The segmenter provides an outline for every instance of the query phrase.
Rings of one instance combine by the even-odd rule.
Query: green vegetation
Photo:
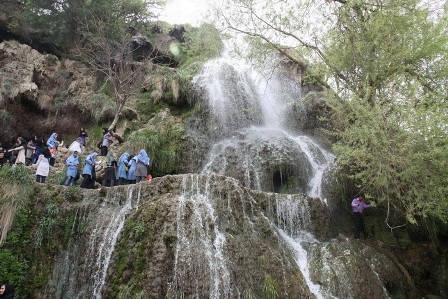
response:
[[[222,9],[220,13],[222,21],[226,27],[245,34],[255,47],[251,56],[265,63],[268,52],[281,52],[284,61],[308,69],[303,82],[316,83],[327,88],[321,95],[332,110],[324,117],[333,127],[332,143],[337,156],[339,185],[338,196],[348,200],[360,190],[364,190],[384,211],[383,217],[390,229],[411,225],[426,227],[435,241],[437,234],[447,230],[448,218],[448,203],[446,196],[448,189],[448,138],[446,134],[448,121],[447,90],[446,78],[448,73],[448,43],[446,21],[447,15],[435,17],[418,0],[344,1],[326,1],[325,8],[318,8],[319,12],[312,18],[313,22],[302,16],[315,7],[313,1],[304,0],[297,3],[279,3],[276,10],[259,7],[250,5],[251,1],[239,3],[239,11]],[[287,48],[281,44],[288,40]],[[316,22],[321,28],[316,30]]]
[[[127,142],[132,145],[134,149],[133,152],[137,153],[141,149],[145,149],[151,158],[151,169],[153,176],[162,176],[168,174],[174,174],[179,173],[181,164],[183,131],[174,124],[167,124],[166,126],[155,129],[154,130],[146,129],[139,130],[128,137]]]
[[[24,281],[25,275],[28,269],[28,262],[22,258],[21,258],[16,254],[14,254],[12,250],[4,249],[0,249],[0,258],[2,266],[0,268],[0,276],[2,279],[2,281],[6,281],[15,286],[21,285]]]
[[[265,274],[264,279],[263,288],[264,298],[271,299],[276,299],[278,296],[277,289],[276,291],[277,285],[277,284],[275,280],[268,274]]]
[[[152,1],[144,0],[135,0],[131,1],[109,0],[86,1],[68,0],[63,3],[53,0],[26,0],[24,3],[25,10],[23,16],[30,24],[38,38],[42,41],[55,46],[52,51],[58,54],[67,54],[72,47],[74,43],[79,43],[84,38],[78,33],[83,26],[93,26],[94,21],[100,19],[107,25],[108,35],[113,36],[119,36],[127,26],[141,27],[144,20],[151,18],[156,10],[165,2],[161,0]]]
[[[187,100],[190,104],[193,102],[191,90],[192,79],[200,70],[203,64],[208,60],[219,56],[223,48],[222,37],[221,33],[212,24],[203,24],[199,27],[195,27],[187,26],[187,42],[180,44],[180,66],[176,71],[167,73],[167,77],[178,82],[179,86],[179,97]]]
[[[250,289],[245,289],[243,292],[243,299],[256,299],[256,297],[252,290]]]
[[[52,234],[53,230],[57,223],[57,217],[59,213],[59,206],[53,203],[48,203],[45,208],[45,215],[40,219],[37,231],[34,238],[35,242],[35,247],[40,248],[44,239],[44,238],[48,238]]]
[[[118,295],[118,299],[142,299],[147,298],[145,291],[138,291],[137,287],[133,286],[125,285],[121,285],[119,291]]]
[[[368,4],[342,5],[338,19],[342,26],[333,30],[326,57],[333,63],[328,70],[338,70],[339,83],[344,84],[346,90],[339,95],[348,98],[347,91],[352,94],[349,102],[331,101],[336,110],[335,116],[343,125],[343,130],[337,134],[339,140],[334,147],[341,169],[358,189],[363,189],[380,204],[390,207],[396,217],[384,216],[391,229],[404,223],[404,217],[409,224],[426,226],[434,238],[438,229],[445,229],[448,221],[448,201],[442,200],[447,194],[448,139],[446,133],[447,116],[446,89],[445,79],[448,72],[446,27],[442,23],[432,22],[426,10],[417,8],[417,1],[381,1],[382,5],[374,7]]]
[[[33,190],[33,186],[31,182],[30,174],[27,168],[21,165],[5,165],[0,168],[0,184],[2,187],[0,190],[0,227],[2,227],[2,233],[0,237],[0,246],[6,238],[7,234],[11,227],[17,212],[29,202]]]

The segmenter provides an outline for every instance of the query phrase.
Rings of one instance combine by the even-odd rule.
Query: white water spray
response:
[[[172,298],[183,298],[183,293],[192,293],[194,298],[209,298],[213,299],[228,298],[234,298],[230,281],[230,276],[224,251],[226,240],[224,233],[220,231],[216,220],[217,216],[214,209],[208,183],[206,184],[205,189],[199,183],[198,176],[185,176],[183,182],[183,190],[179,200],[179,205],[177,221],[177,239],[173,282],[170,287],[171,287]]]
[[[96,226],[91,235],[89,243],[89,259],[95,266],[95,271],[92,276],[93,282],[92,298],[98,299],[102,299],[102,289],[104,285],[110,260],[118,237],[124,225],[127,215],[138,206],[140,191],[139,189],[137,201],[134,202],[133,194],[135,186],[132,186],[127,189],[126,201],[121,205],[111,211],[110,207],[107,203],[101,208],[99,213],[102,221],[98,221]],[[114,200],[119,201],[119,194],[115,194]],[[105,216],[110,213],[108,217]]]

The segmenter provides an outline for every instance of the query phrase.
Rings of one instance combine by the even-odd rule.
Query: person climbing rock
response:
[[[359,240],[360,234],[361,230],[362,231],[365,238],[369,237],[366,231],[363,216],[363,211],[364,209],[372,207],[372,205],[371,204],[367,204],[364,202],[365,198],[365,194],[361,191],[353,200],[351,204],[351,205],[353,209],[354,229],[354,236],[355,240]]]

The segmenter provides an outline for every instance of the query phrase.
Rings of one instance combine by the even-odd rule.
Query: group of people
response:
[[[114,137],[112,132],[107,128],[103,128],[103,136],[97,146],[100,150],[100,154],[93,152],[86,157],[82,170],[77,168],[80,167],[79,155],[82,143],[81,139],[75,141],[68,149],[73,153],[67,159],[65,163],[67,169],[66,178],[64,182],[64,186],[72,186],[77,179],[82,175],[83,179],[79,187],[83,188],[92,189],[96,180],[96,174],[97,156],[105,156],[105,170],[102,185],[111,187],[117,185],[132,184],[151,178],[149,171],[150,159],[145,150],[140,150],[139,154],[132,157],[128,152],[123,153],[117,161],[114,153],[108,149],[114,141]]]
[[[49,173],[50,166],[54,166],[56,158],[57,148],[63,145],[63,142],[57,141],[57,133],[53,133],[46,143],[43,139],[36,136],[26,139],[21,136],[18,137],[15,144],[9,149],[4,149],[0,146],[0,166],[6,163],[9,163],[14,165],[21,164],[27,166],[31,165],[37,168],[36,175],[36,181],[44,184]]]
[[[138,154],[131,158],[128,152],[123,153],[117,161],[113,152],[109,150],[106,155],[105,164],[106,167],[102,183],[103,186],[111,187],[117,185],[131,184],[152,178],[149,171],[150,161],[151,161],[145,150],[143,148]],[[81,188],[93,189],[96,178],[96,169],[98,153],[94,152],[86,156],[81,174],[83,179],[80,185]],[[66,178],[64,182],[64,186],[72,186],[80,173],[80,169],[78,169],[80,164],[78,151],[74,151],[67,159],[65,163],[67,167]]]
[[[143,149],[136,155],[132,157],[128,152],[123,153],[117,161],[113,152],[109,150],[110,145],[114,142],[114,134],[107,128],[103,128],[103,136],[98,145],[101,154],[94,152],[88,155],[81,166],[80,155],[86,145],[88,136],[87,131],[81,127],[78,137],[68,148],[71,155],[65,160],[65,166],[67,167],[66,176],[63,183],[64,186],[72,186],[82,176],[81,188],[93,189],[96,178],[96,167],[100,162],[96,161],[97,156],[105,156],[105,169],[104,178],[102,182],[102,186],[111,186],[136,183],[152,178],[149,169],[150,159],[145,150]],[[41,183],[45,183],[50,171],[50,166],[54,166],[58,149],[63,145],[63,141],[58,141],[58,133],[53,132],[46,142],[41,138],[35,136],[27,140],[21,136],[17,138],[16,144],[6,151],[0,147],[0,164],[6,163],[19,164],[35,167],[36,182]]]
[[[63,146],[64,141],[58,141],[58,135],[55,131],[46,141],[41,137],[34,136],[27,138],[20,136],[17,139],[14,145],[9,149],[5,149],[0,146],[0,166],[6,163],[17,164],[21,164],[28,166],[35,164],[38,162],[41,155],[48,160],[49,165],[54,166],[56,159],[57,152],[59,147]],[[81,145],[85,146],[86,144],[87,133],[84,128],[81,128],[77,141],[79,141]]]

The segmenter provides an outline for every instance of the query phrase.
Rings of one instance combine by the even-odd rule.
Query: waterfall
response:
[[[208,108],[210,118],[207,122],[210,140],[216,141],[212,145],[202,173],[216,173],[233,177],[239,180],[247,187],[257,190],[286,193],[302,193],[311,197],[322,198],[322,181],[334,158],[332,154],[321,147],[309,137],[290,132],[287,123],[282,122],[289,103],[302,98],[301,89],[289,79],[274,73],[269,76],[255,71],[242,62],[225,56],[206,63],[202,71],[194,80],[208,100],[205,104]]]
[[[230,276],[224,251],[226,240],[224,233],[220,231],[219,226],[216,220],[217,216],[212,202],[213,196],[208,192],[209,188],[207,181],[205,187],[199,183],[198,177],[185,176],[183,182],[182,194],[179,198],[179,204],[177,220],[177,239],[173,282],[171,286],[172,292],[171,298],[183,298],[184,293],[193,294],[192,298],[234,298],[230,281]]]
[[[83,206],[76,210],[71,233],[74,241],[70,241],[66,250],[57,257],[49,283],[48,297],[72,299],[73,298],[102,298],[101,292],[106,280],[107,273],[112,254],[119,234],[124,226],[127,215],[137,208],[140,200],[140,186],[132,185],[125,188],[114,188],[109,190],[110,194],[99,203],[95,201]],[[88,238],[79,237],[86,233],[90,234]],[[137,187],[137,195],[133,194]]]
[[[209,128],[210,140],[217,140],[211,147],[203,173],[216,173],[236,178],[246,187],[257,190],[287,193],[297,193],[320,199],[326,203],[322,196],[322,185],[324,176],[335,157],[307,136],[291,132],[283,120],[287,104],[302,98],[302,92],[293,81],[273,74],[268,77],[251,69],[240,61],[235,61],[225,56],[208,62],[201,73],[195,78],[195,83],[201,86],[208,101],[210,113]],[[302,274],[309,289],[316,298],[331,298],[322,288],[311,280],[306,244],[318,242],[310,232],[312,223],[309,210],[303,200],[295,200],[289,195],[277,195],[274,214],[278,217],[275,221],[280,236],[295,255],[295,261]],[[188,237],[180,244],[192,242]],[[207,219],[204,214],[199,219]],[[197,213],[195,208],[192,213]],[[181,246],[180,251],[185,250]]]
[[[101,292],[104,285],[111,256],[114,250],[118,235],[119,235],[124,225],[126,218],[130,211],[138,206],[139,196],[137,198],[137,203],[134,207],[133,200],[133,193],[135,186],[128,187],[126,200],[123,205],[113,210],[108,222],[103,222],[106,217],[101,217],[101,221],[97,221],[97,225],[90,236],[88,256],[95,265],[95,271],[93,274],[93,288],[92,297],[98,299],[102,299]],[[119,194],[117,190],[112,200],[119,203]],[[104,215],[103,212],[109,209],[104,205],[100,211],[100,215]]]

